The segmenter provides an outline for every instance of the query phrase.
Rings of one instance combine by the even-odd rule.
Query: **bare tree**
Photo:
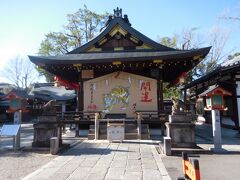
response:
[[[224,16],[226,17],[223,16],[221,17],[220,18],[220,19],[231,20],[236,21],[240,21],[240,17],[228,16]]]
[[[204,34],[197,33],[198,28],[187,29],[183,30],[183,31],[179,39],[178,45],[179,47],[181,46],[183,50],[195,49],[204,46],[210,46],[212,47],[208,55],[201,63],[196,66],[190,76],[194,76],[198,77],[203,75],[215,69],[217,66],[219,64],[225,59],[230,52],[225,52],[225,50],[226,44],[229,38],[229,32],[228,30],[221,27],[213,27],[208,33]]]
[[[197,27],[192,27],[194,28],[187,28],[183,29],[181,33],[178,36],[178,47],[183,50],[187,50],[196,49],[206,45],[207,39],[207,38],[206,34],[201,33],[201,29]]]
[[[10,60],[6,65],[3,71],[2,77],[3,76],[6,78],[18,88],[20,88],[27,89],[32,82],[37,79],[38,75],[38,74],[35,69],[34,64],[31,63],[27,58],[23,58],[18,56],[18,57],[15,58]]]
[[[221,13],[223,14],[221,15],[217,18],[229,21],[235,21],[240,22],[240,5],[237,5],[229,9],[226,9],[225,12]]]
[[[229,38],[229,31],[226,29],[218,27],[214,27],[208,32],[204,34],[198,32],[199,28],[194,28],[188,29],[184,29],[180,34],[176,35],[172,38],[169,38],[165,37],[160,39],[160,42],[164,45],[171,47],[178,48],[176,49],[189,50],[199,48],[205,46],[210,46],[212,47],[210,51],[208,56],[202,61],[190,72],[189,72],[187,80],[191,81],[196,78],[202,76],[207,73],[215,69],[217,66],[219,64],[225,59],[230,52],[226,52],[225,49],[226,44]]]
[[[217,27],[213,27],[215,28],[212,28],[209,34],[209,45],[212,46],[212,47],[209,54],[209,61],[215,61],[217,65],[218,64],[221,63],[227,56],[230,53],[228,52],[224,52],[225,47],[227,42],[229,38],[229,31],[226,29],[221,28]],[[213,69],[209,69],[210,71]]]

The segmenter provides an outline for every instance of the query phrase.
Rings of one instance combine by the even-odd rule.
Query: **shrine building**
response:
[[[186,50],[174,49],[160,44],[152,40],[132,27],[127,15],[122,15],[122,10],[117,8],[112,16],[110,16],[100,34],[85,44],[64,55],[52,56],[29,56],[31,62],[51,73],[63,80],[77,85],[78,97],[78,111],[96,112],[100,111],[106,114],[124,114],[126,118],[135,118],[135,111],[152,112],[157,112],[156,122],[161,121],[160,117],[164,117],[165,112],[163,100],[163,82],[167,82],[172,83],[176,82],[201,61],[208,53],[211,47],[206,47],[198,49]]]

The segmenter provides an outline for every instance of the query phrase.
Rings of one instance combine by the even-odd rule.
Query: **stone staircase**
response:
[[[125,139],[127,140],[138,139],[138,132],[137,123],[135,122],[125,122]],[[107,139],[107,123],[105,122],[100,122],[99,129],[99,139],[102,140]],[[141,139],[150,139],[149,128],[148,124],[142,124],[141,127]],[[95,127],[94,125],[90,125],[90,127],[88,135],[88,139],[91,140],[95,139]]]

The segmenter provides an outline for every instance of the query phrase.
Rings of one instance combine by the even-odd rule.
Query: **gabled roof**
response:
[[[33,98],[40,99],[46,101],[52,100],[63,101],[71,100],[75,98],[76,96],[74,90],[66,90],[65,87],[45,86],[46,87],[41,87],[33,88],[29,94]]]
[[[232,59],[228,60],[227,60],[221,64],[221,67],[226,67],[240,64],[240,55],[237,56]]]
[[[123,71],[139,74],[150,77],[155,76],[152,72],[157,68],[163,69],[163,80],[169,82],[173,81],[180,76],[183,72],[187,72],[195,66],[208,54],[211,47],[201,48],[202,49],[182,50],[170,48],[160,44],[152,40],[133,28],[132,28],[126,15],[122,16],[121,10],[117,9],[114,13],[114,17],[109,18],[103,31],[96,37],[80,47],[66,54],[58,56],[29,56],[30,60],[37,65],[54,74],[66,80],[73,82],[78,82],[79,78],[79,73],[85,70],[94,70],[94,77],[98,77],[115,71]]]
[[[52,83],[35,83],[33,87],[34,88],[47,87],[55,86],[54,85],[54,83],[50,82]]]
[[[211,96],[215,94],[216,94],[216,92],[220,93],[225,96],[230,96],[233,94],[228,91],[224,89],[218,85],[214,84],[216,85],[209,86],[207,90],[200,94],[199,95],[200,97],[207,96]]]
[[[56,56],[29,56],[30,60],[36,64],[42,65],[41,64],[41,63],[46,64],[70,64],[75,63],[73,64],[80,63],[105,63],[110,62],[117,59],[121,59],[123,62],[126,61],[132,61],[137,59],[139,61],[148,59],[150,60],[155,59],[162,59],[164,60],[178,58],[187,58],[195,56],[199,56],[204,57],[206,56],[210,49],[210,47],[206,47],[208,48],[204,48],[192,50],[186,50],[164,51],[155,51],[135,52],[103,52],[99,53],[95,52],[87,53],[72,54],[68,54]]]
[[[237,56],[232,59],[228,60],[227,60],[222,63],[214,70],[205,75],[190,83],[186,85],[185,86],[183,89],[187,89],[192,87],[207,80],[215,77],[219,75],[223,75],[227,73],[234,72],[236,72],[240,70],[240,56]]]
[[[12,91],[7,94],[3,97],[1,98],[4,99],[10,99],[14,98],[25,99],[29,99],[30,97],[26,91],[27,90],[13,89]]]
[[[12,89],[16,88],[14,85],[6,83],[0,83],[0,89],[2,93],[6,94],[12,90]]]
[[[115,17],[114,15],[114,18],[108,21],[108,23],[104,30],[97,36],[85,44],[69,52],[68,54],[76,54],[86,52],[88,48],[89,48],[92,46],[107,35],[114,27],[119,26],[125,30],[130,34],[136,38],[149,45],[154,49],[152,50],[163,51],[174,51],[175,49],[162,45],[154,41],[138,31],[132,27],[127,18],[127,21],[126,18],[126,14],[124,18],[121,17],[123,16]]]

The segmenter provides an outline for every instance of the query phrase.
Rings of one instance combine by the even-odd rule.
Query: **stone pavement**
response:
[[[238,131],[221,127],[222,135],[222,142],[224,151],[220,154],[215,154],[211,152],[208,154],[189,154],[190,157],[195,158],[199,160],[200,168],[201,179],[206,180],[216,180],[220,179],[223,180],[236,179],[240,179],[240,173],[239,169],[240,165],[240,134]],[[196,139],[197,145],[206,150],[213,148],[213,143],[212,126],[209,124],[205,124],[201,125],[196,125]],[[172,179],[176,179],[183,176],[182,169],[182,156],[167,156],[161,155],[162,160],[169,174]]]
[[[66,179],[71,180],[75,179],[100,180],[120,179],[145,180],[164,180],[171,179],[167,172],[160,156],[156,150],[153,141],[145,141],[141,140],[131,141],[125,141],[122,143],[110,143],[107,141],[94,141],[86,140],[75,146],[69,150],[34,172],[25,177],[24,180],[40,180],[46,179],[57,180]]]
[[[226,154],[228,152],[230,153],[235,152],[240,153],[240,134],[238,131],[231,129],[222,127],[221,130],[222,144],[222,148],[226,150]],[[202,124],[204,125],[200,125],[196,126],[196,143],[202,148],[208,150],[214,147],[213,143],[213,139],[212,126],[209,124]]]

